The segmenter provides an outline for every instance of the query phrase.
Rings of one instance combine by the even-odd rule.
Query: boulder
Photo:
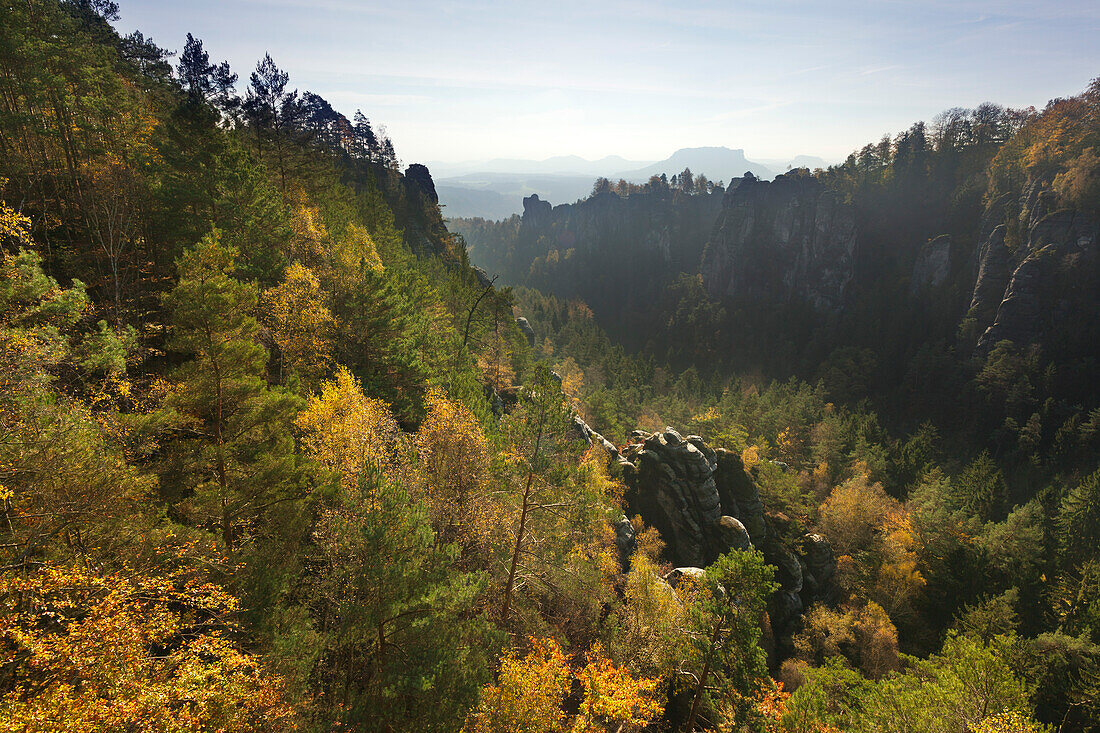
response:
[[[493,285],[493,280],[483,268],[474,266],[472,269],[481,287],[487,288]]]
[[[705,570],[698,567],[686,566],[688,567],[677,567],[665,575],[663,579],[671,588],[676,589],[685,578],[697,582],[705,576]]]
[[[724,515],[718,520],[723,542],[728,544],[730,548],[739,550],[746,551],[752,548],[751,538],[745,526],[737,519],[728,515]]]
[[[758,545],[763,543],[767,531],[764,515],[764,508],[759,493],[759,488],[754,480],[745,470],[740,456],[733,452],[718,448],[716,452],[716,486],[724,512],[730,516],[736,517],[746,529],[753,544]]]
[[[529,346],[533,347],[535,346],[536,336],[533,328],[527,318],[523,317],[518,317],[515,320],[517,326],[528,342]]]

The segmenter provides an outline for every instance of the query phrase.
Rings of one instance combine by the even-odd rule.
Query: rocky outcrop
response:
[[[985,236],[979,247],[979,261],[977,275],[969,309],[969,317],[974,319],[979,329],[983,331],[993,322],[1012,272],[1012,254],[1005,243],[1006,226],[1001,223]]]
[[[536,336],[535,331],[526,317],[516,317],[515,322],[520,331],[524,336],[531,347],[535,347]]]
[[[783,538],[782,517],[768,518],[758,488],[736,453],[710,449],[700,436],[682,436],[671,427],[664,431],[652,434],[637,430],[621,453],[611,445],[610,454],[623,469],[628,513],[640,515],[647,525],[657,528],[666,544],[664,557],[685,574],[685,568],[703,568],[728,550],[757,548],[776,569],[776,579],[780,587],[769,602],[771,625],[778,637],[788,635],[796,629],[802,609],[815,602],[832,600],[836,562],[827,540],[819,534],[806,534],[797,546],[790,546]],[[590,433],[589,442],[606,441],[595,433]]]
[[[705,285],[712,296],[723,300],[781,302],[802,298],[819,310],[837,310],[854,275],[853,258],[856,247],[856,223],[854,210],[827,190],[821,182],[803,172],[793,172],[768,183],[747,174],[730,185],[701,266]]]
[[[421,164],[415,163],[408,166],[405,172],[405,181],[407,186],[411,191],[423,196],[433,204],[438,204],[438,197],[434,182],[427,167]]]
[[[704,567],[730,548],[724,542],[720,524],[723,514],[715,481],[716,455],[698,436],[681,437],[675,430],[669,429],[663,432],[645,436],[638,434],[638,442],[629,443],[622,455],[629,462],[626,473],[629,490],[627,501],[631,514],[640,514],[647,524],[658,530],[666,544],[666,554],[675,565]]]
[[[1100,307],[1100,224],[1082,213],[1061,209],[1045,215],[1030,225],[1027,238],[1020,246],[1019,261],[1008,280],[994,318],[979,340],[976,351],[980,354],[988,353],[999,341],[1009,340],[1019,347],[1040,343],[1051,352],[1063,351],[1070,355],[1089,348],[1096,332],[1095,317]],[[997,266],[1002,268],[1005,255],[1003,251],[996,259]],[[1035,205],[1037,209],[1043,209],[1042,198]]]
[[[915,295],[923,291],[935,288],[947,280],[950,274],[951,266],[952,241],[950,235],[941,235],[927,242],[921,249],[915,262],[910,280],[910,294]]]
[[[529,226],[534,227],[546,226],[549,222],[552,216],[553,206],[549,201],[541,200],[537,193],[522,199],[523,209],[523,219]]]

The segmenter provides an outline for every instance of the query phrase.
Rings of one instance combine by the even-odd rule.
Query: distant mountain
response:
[[[480,217],[488,219],[501,219],[523,212],[522,198],[537,193],[542,199],[556,203],[571,203],[588,195],[591,191],[596,174],[558,175],[531,173],[522,174],[491,172],[480,172],[454,177],[437,179],[436,186],[440,202],[444,206],[443,213],[445,218],[468,217]]]
[[[778,172],[784,172],[789,169],[802,168],[807,168],[811,170],[815,170],[819,168],[825,169],[831,164],[824,159],[816,156],[804,155],[799,155],[789,159],[772,159],[760,158],[759,162]]]
[[[609,177],[613,179],[623,178],[635,182],[644,182],[654,175],[665,174],[671,176],[689,167],[694,174],[703,174],[713,180],[721,180],[727,182],[733,178],[740,177],[746,172],[752,172],[756,177],[771,180],[777,173],[763,164],[751,161],[745,158],[743,150],[722,147],[681,148],[665,160],[636,169],[622,171]]]
[[[723,147],[682,148],[660,162],[633,161],[617,156],[607,156],[598,160],[590,160],[577,156],[556,156],[544,160],[500,159],[451,163],[429,162],[445,217],[500,219],[523,212],[522,198],[534,194],[554,204],[571,203],[589,194],[595,179],[599,177],[643,183],[653,175],[674,175],[689,167],[695,175],[702,173],[712,180],[726,182],[750,172],[759,178],[768,180],[791,167],[819,168],[827,165],[823,159],[804,155],[785,160],[752,161],[746,158],[743,150]]]
[[[523,197],[507,196],[494,190],[477,189],[437,184],[436,189],[441,205],[444,218],[470,218],[479,217],[491,220],[503,220],[520,211],[522,204],[515,204]]]

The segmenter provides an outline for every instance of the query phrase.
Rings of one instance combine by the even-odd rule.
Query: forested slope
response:
[[[1041,441],[1033,474],[1047,483],[1030,493],[990,455],[957,451],[930,424],[908,435],[883,428],[869,406],[833,396],[836,387],[732,376],[715,321],[731,335],[737,325],[694,276],[674,281],[668,347],[638,357],[613,344],[581,301],[495,287],[469,265],[463,245],[445,229],[427,168],[400,165],[391,143],[361,113],[348,118],[315,94],[297,92],[269,54],[242,80],[189,35],[176,59],[141,34],[122,37],[110,25],[119,9],[105,0],[31,0],[4,4],[0,60],[0,728],[23,731],[302,730],[428,731],[879,730],[901,718],[909,730],[1037,730],[1032,718],[1084,729],[1096,721],[1098,485],[1087,406],[1081,406],[1064,462]],[[706,500],[705,512],[662,504],[669,491]],[[726,205],[704,181],[705,196],[680,208]],[[706,571],[673,568],[671,561],[698,557]],[[691,177],[667,198],[698,195]],[[531,319],[531,335],[516,326],[518,313]]]

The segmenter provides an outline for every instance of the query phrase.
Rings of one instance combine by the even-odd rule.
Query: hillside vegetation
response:
[[[644,354],[612,342],[580,297],[500,287],[470,266],[463,242],[444,226],[430,172],[416,163],[402,169],[391,141],[360,112],[348,118],[315,93],[299,93],[269,54],[242,80],[189,35],[175,59],[141,33],[121,37],[112,26],[119,9],[108,0],[24,0],[5,4],[0,61],[0,729],[16,731],[630,731],[653,730],[913,731],[1094,730],[1099,719],[1100,504],[1095,393],[1053,377],[1069,357],[996,345],[963,373],[992,410],[1039,415],[1014,422],[1012,451],[982,452],[959,426],[876,418],[877,379],[832,356],[820,381],[771,381],[773,364],[745,371],[716,333],[734,334],[738,316],[689,273],[669,286],[667,321]],[[671,567],[672,547],[640,516],[622,516],[646,490],[643,447],[708,458],[756,504],[743,542],[723,539],[703,573]],[[1021,121],[974,165],[990,198],[1043,170],[1057,195],[1092,216],[1096,89]],[[803,613],[780,615],[806,535],[835,552],[833,579]],[[821,175],[841,186],[890,187],[898,155]],[[662,431],[669,423],[703,437],[657,432],[620,449],[636,427]],[[692,177],[674,195],[696,196]]]

